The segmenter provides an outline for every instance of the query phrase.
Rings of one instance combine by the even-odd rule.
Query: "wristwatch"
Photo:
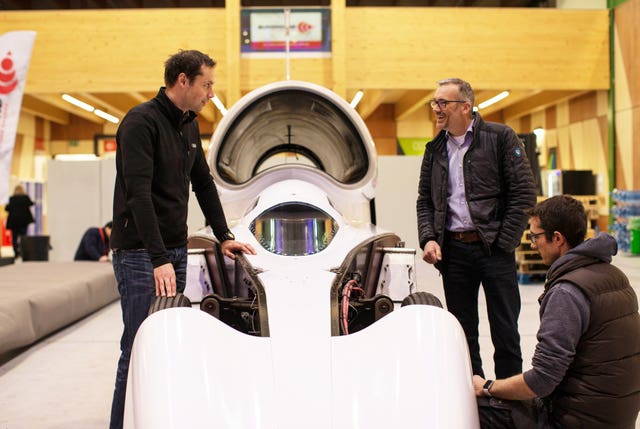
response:
[[[235,240],[235,236],[234,235],[231,231],[228,230],[220,236],[220,241],[221,243],[228,240]]]
[[[490,394],[490,389],[493,385],[494,384],[494,380],[486,380],[485,384],[483,386],[483,391],[484,395],[488,397],[492,397],[491,392]]]

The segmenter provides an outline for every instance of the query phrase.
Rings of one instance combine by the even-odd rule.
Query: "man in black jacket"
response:
[[[544,263],[550,265],[543,293],[540,297],[540,324],[537,336],[538,341],[532,361],[532,368],[524,373],[493,381],[474,375],[473,385],[478,399],[482,428],[510,427],[581,428],[635,428],[640,404],[640,320],[637,297],[626,276],[610,262],[617,251],[617,242],[610,235],[602,233],[584,242],[587,224],[584,206],[572,197],[564,195],[550,198],[540,203],[530,212],[531,244],[540,254]]]
[[[495,350],[494,356],[495,372],[498,377],[505,377],[522,372],[522,363],[518,325],[520,302],[514,250],[519,244],[527,222],[526,210],[535,205],[536,197],[533,175],[522,144],[513,130],[504,125],[484,122],[478,113],[473,113],[474,94],[470,84],[460,79],[448,79],[439,82],[434,98],[430,103],[435,113],[436,127],[441,131],[426,147],[421,169],[417,203],[419,241],[425,262],[435,265],[442,275],[447,308],[460,322],[466,335],[474,374],[483,375],[478,338],[478,295],[481,282],[486,298],[491,335]]]
[[[155,98],[134,108],[126,115],[117,131],[116,168],[117,172],[114,196],[114,211],[111,244],[113,251],[113,264],[121,299],[124,326],[111,415],[111,428],[122,428],[124,404],[131,347],[137,330],[147,315],[149,307],[155,296],[175,296],[177,292],[183,292],[186,284],[187,244],[187,213],[190,182],[208,223],[221,244],[222,253],[234,259],[234,252],[256,253],[250,245],[237,242],[228,227],[217,191],[204,156],[196,116],[214,95],[213,91],[215,62],[207,55],[195,50],[187,50],[173,55],[165,63],[165,87],[161,88]]]

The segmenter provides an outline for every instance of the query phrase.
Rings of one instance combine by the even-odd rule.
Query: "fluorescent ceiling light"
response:
[[[95,109],[93,113],[98,116],[106,120],[115,124],[119,123],[119,119],[116,117],[99,109]]]
[[[218,95],[213,95],[215,96],[211,99],[213,103],[223,116],[227,113],[227,109],[226,108],[222,102],[217,96]]]
[[[509,91],[503,91],[497,95],[481,103],[479,103],[478,108],[481,109],[485,108],[496,103],[501,100],[505,98],[509,95]]]
[[[58,154],[53,157],[57,160],[64,161],[90,161],[97,160],[97,158],[95,154]]]
[[[78,99],[68,94],[62,94],[62,98],[66,101],[82,109],[93,113],[99,117],[113,123],[118,123],[120,119],[93,106]]]
[[[356,93],[350,104],[352,108],[354,108],[355,109],[358,104],[361,100],[363,96],[363,92],[364,91],[360,90],[356,92]]]
[[[78,99],[67,94],[62,94],[62,98],[66,101],[72,104],[89,112],[93,112],[95,110],[94,107]]]

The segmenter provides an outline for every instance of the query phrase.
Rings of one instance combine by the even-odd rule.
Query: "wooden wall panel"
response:
[[[556,105],[556,115],[557,127],[562,127],[570,125],[569,103],[566,101]]]
[[[23,138],[23,134],[17,134],[14,143],[13,154],[11,160],[11,168],[10,175],[15,176],[19,178],[28,177],[22,174],[21,169],[21,164],[20,162],[23,156],[23,144],[22,146]],[[10,189],[10,193],[13,193],[13,189]]]
[[[573,160],[572,156],[570,135],[569,126],[561,127],[557,129],[557,158],[556,169],[573,169]]]
[[[545,111],[544,110],[540,110],[540,111],[535,112],[530,115],[531,119],[530,125],[531,127],[527,130],[523,132],[531,132],[535,129],[539,127],[545,129],[547,128]]]
[[[585,164],[584,160],[587,157],[585,147],[585,139],[583,127],[583,123],[579,122],[569,124],[569,129],[571,153],[570,153],[572,164],[571,169],[583,169],[586,167],[580,167]]]
[[[259,58],[247,58],[240,60],[241,84],[241,89],[246,92],[261,86],[272,82],[286,79],[286,64],[284,58],[275,59]],[[333,88],[332,66],[332,62],[330,58],[290,58],[290,76],[292,80],[302,80],[318,84],[329,88]]]
[[[640,69],[640,30],[637,25],[640,20],[640,0],[629,0],[615,8],[615,31],[614,48],[616,89],[615,93],[616,155],[616,180],[615,187],[622,189],[640,189],[640,173],[638,169],[640,158],[640,81],[637,77]]]
[[[609,65],[608,10],[579,10],[536,9],[484,8],[346,8],[347,49],[349,53],[347,60],[348,79],[358,79],[358,86],[362,88],[434,88],[437,80],[445,77],[462,76],[476,87],[487,89],[529,89],[534,88],[557,89],[605,89],[609,87]]]
[[[615,122],[616,120],[616,154],[619,155],[616,159],[617,174],[616,181],[616,186],[622,189],[626,189],[633,184],[633,174],[634,164],[638,163],[630,155],[634,153],[633,144],[633,116],[631,110],[622,110],[616,112]],[[626,156],[621,154],[630,154]]]
[[[551,149],[557,149],[558,144],[557,129],[552,129],[550,130],[545,130],[544,142],[538,149],[540,153],[539,158],[540,168],[552,168],[549,164],[549,154]]]
[[[555,147],[557,156],[556,169],[566,169],[591,170],[598,175],[602,191],[606,194],[608,187],[608,126],[606,110],[601,104],[607,95],[607,91],[592,91],[581,96],[564,103],[522,117],[520,122],[523,127],[522,132],[531,132],[535,127],[542,126],[545,131],[544,137],[537,142],[540,154],[539,161],[542,168],[548,165],[549,150]]]
[[[545,109],[545,129],[553,129],[557,127],[557,111],[556,106],[552,106]]]
[[[103,134],[103,125],[92,122],[76,116],[71,116],[69,125],[63,125],[52,123],[51,128],[51,139],[54,140],[89,139],[93,139],[95,134]],[[73,135],[69,134],[69,130],[73,130]],[[94,153],[92,148],[90,153]]]
[[[404,8],[345,8],[345,57],[336,59],[346,63],[347,88],[403,89],[408,88],[434,88],[436,80],[449,76],[463,76],[477,87],[488,89],[532,89],[586,89],[609,88],[607,10],[588,10],[460,8]],[[155,91],[162,82],[163,63],[170,54],[180,49],[200,49],[220,61],[228,61],[226,37],[240,37],[227,32],[225,9],[152,9],[3,12],[0,16],[0,32],[28,29],[37,31],[26,91],[36,93],[68,91],[70,87],[77,91]],[[241,88],[252,88],[263,83],[281,79],[284,74],[283,61],[250,59],[241,66]],[[292,77],[334,86],[331,60],[298,60],[292,62]],[[228,67],[217,68],[218,90],[224,91]]]
[[[630,100],[633,106],[640,105],[640,80],[636,78],[640,68],[640,29],[638,25],[640,22],[640,0],[629,0],[616,8],[614,16],[615,25],[615,29],[620,42],[616,50],[615,54],[621,58],[622,62],[620,71],[616,66],[616,74],[623,71],[625,76],[633,78],[621,83],[628,86],[628,92]],[[618,108],[623,106],[616,103]],[[616,85],[620,84],[616,79]]]
[[[596,92],[590,92],[575,98],[569,101],[570,117],[569,116],[570,123],[574,123],[586,120],[587,119],[595,117],[597,113],[597,99]]]
[[[635,107],[632,111],[632,126],[634,134],[631,151],[628,153],[630,158],[632,159],[633,179],[631,186],[631,189],[640,190],[640,142],[640,107]]]
[[[163,83],[164,60],[180,49],[198,49],[209,54],[218,61],[225,59],[226,36],[225,9],[208,8],[204,9],[107,9],[101,10],[41,11],[19,12],[3,11],[0,15],[0,33],[18,30],[35,30],[37,34],[32,54],[25,91],[37,93],[63,92],[72,89],[76,91],[112,92],[116,87],[118,91],[156,91]],[[226,70],[219,66],[216,70],[216,80],[224,85]]]
[[[71,142],[68,140],[52,140],[50,143],[50,152],[53,158],[54,156],[60,154],[90,154],[94,153],[94,144],[93,139],[84,139]]]

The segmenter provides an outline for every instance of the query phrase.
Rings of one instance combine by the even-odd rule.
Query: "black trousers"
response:
[[[22,239],[26,234],[28,226],[22,227],[15,227],[11,229],[12,235],[12,244],[14,252],[14,256],[17,257],[21,255],[21,248],[20,244]]]
[[[522,372],[522,360],[518,327],[518,320],[521,304],[517,278],[515,256],[514,252],[506,252],[499,250],[492,251],[492,255],[487,255],[481,242],[475,243],[464,243],[447,237],[444,242],[442,262],[440,268],[442,275],[447,308],[459,321],[465,333],[468,345],[474,374],[484,377],[478,337],[479,318],[478,313],[478,297],[480,284],[482,284],[486,301],[491,337],[495,349],[494,360],[496,378],[505,378]]]

